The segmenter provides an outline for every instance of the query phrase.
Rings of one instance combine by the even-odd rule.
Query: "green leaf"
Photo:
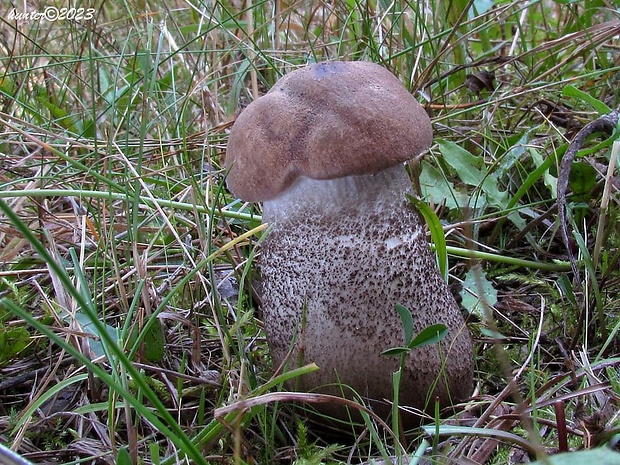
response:
[[[161,464],[159,443],[153,442],[149,444],[149,448],[151,460],[152,465],[159,465]]]
[[[144,353],[145,358],[152,362],[158,362],[163,359],[165,352],[165,337],[162,325],[159,319],[155,317],[155,321],[146,323],[140,332],[137,325],[132,328],[128,338],[128,346],[133,347],[137,343],[143,343]]]
[[[144,50],[136,53],[135,57],[137,64],[138,62],[139,67],[143,72],[145,76],[148,76],[152,71],[154,67],[154,63],[152,58],[152,54],[150,50]]]
[[[590,199],[592,191],[597,181],[597,170],[589,164],[584,162],[577,162],[572,164],[571,170],[569,176],[569,184],[573,193],[581,197],[581,200],[586,201]]]
[[[473,7],[468,12],[468,19],[472,19],[477,16],[479,16],[483,14],[489,10],[494,7],[495,3],[494,0],[474,0]]]
[[[554,163],[554,158],[549,156],[544,155],[539,152],[533,147],[529,147],[529,155],[537,168],[530,173],[523,184],[519,189],[515,195],[515,197],[521,198],[541,177],[545,185],[549,190],[551,198],[557,198],[557,178],[550,173],[550,169]],[[560,153],[560,147],[555,151]],[[562,149],[565,150],[566,146]]]
[[[13,98],[15,97],[15,93],[17,89],[17,86],[14,80],[6,74],[0,77],[0,92],[5,94]]]
[[[562,90],[563,95],[571,97],[577,98],[587,103],[591,106],[597,111],[600,116],[606,115],[612,111],[605,103],[593,97],[589,94],[579,89],[572,85],[566,85]]]
[[[481,320],[486,321],[486,317],[483,302],[492,306],[497,302],[497,292],[492,283],[487,279],[485,274],[479,265],[475,265],[468,271],[464,280],[462,289],[460,293],[462,300],[462,304],[469,312],[478,316]]]
[[[428,226],[431,233],[432,242],[434,243],[437,262],[441,274],[447,283],[448,277],[448,264],[446,242],[442,224],[432,208],[426,203],[411,195],[407,195],[408,200],[412,203],[423,216]],[[406,340],[407,344],[410,341]]]
[[[413,338],[413,317],[411,311],[406,307],[400,304],[396,304],[396,308],[402,320],[405,339],[407,347],[395,347],[384,350],[380,355],[389,356],[399,356],[407,353],[414,349],[440,342],[444,338],[447,333],[447,327],[442,324],[437,324],[426,327]]]
[[[165,352],[165,337],[163,328],[160,320],[157,317],[154,322],[150,326],[147,331],[144,338],[145,356],[148,361],[155,362],[159,362],[163,359]]]
[[[8,327],[0,326],[0,366],[1,366],[10,361],[28,347],[31,342],[31,335],[25,327]]]
[[[35,93],[36,98],[40,104],[46,107],[57,124],[67,130],[77,134],[81,132],[77,118],[55,103],[54,97],[49,95],[44,87],[39,87]]]
[[[461,180],[466,184],[473,186],[481,186],[485,176],[481,169],[484,163],[482,157],[477,157],[455,143],[450,141],[439,139],[437,143],[444,159],[456,172]]]
[[[386,356],[399,356],[403,354],[407,353],[411,350],[407,347],[395,347],[383,351],[382,350],[381,355]]]
[[[116,465],[133,465],[133,462],[129,453],[128,450],[127,446],[122,446],[118,451],[116,459]]]
[[[506,209],[509,201],[508,192],[500,190],[496,173],[490,172],[485,165],[483,157],[474,155],[462,147],[451,141],[439,140],[438,145],[445,161],[451,166],[462,181],[466,184],[481,190],[485,195],[484,199],[486,203]],[[478,204],[478,208],[485,205]]]
[[[481,328],[480,329],[481,334],[485,336],[493,339],[500,340],[508,339],[508,338],[499,332],[495,330],[488,328],[483,328],[485,327]]]
[[[404,340],[407,345],[410,343],[413,337],[413,330],[414,326],[412,313],[410,309],[400,304],[396,304],[395,308],[399,315],[403,324]]]
[[[450,181],[446,179],[440,171],[430,163],[423,161],[421,164],[421,169],[419,181],[423,199],[429,202],[440,203],[444,201],[447,208],[452,209],[456,209],[468,204],[468,196],[457,189]]]
[[[499,207],[506,210],[509,200],[509,196],[507,191],[500,190],[497,175],[495,172],[488,174],[483,183],[481,187],[485,194],[488,203]]]
[[[458,19],[463,11],[469,4],[468,0],[455,0],[450,2],[445,2],[445,13],[444,13],[446,20],[450,26],[456,26]]]
[[[420,332],[408,345],[409,349],[421,348],[421,347],[438,343],[439,342],[444,339],[448,331],[447,327],[442,324],[436,324],[427,327]]]
[[[620,465],[620,454],[610,449],[602,447],[583,451],[562,453],[553,455],[537,461],[531,465],[582,465],[586,464],[607,465]]]
[[[105,351],[101,342],[104,338],[99,331],[98,325],[94,323],[91,317],[80,311],[73,314],[73,316],[84,332],[94,335],[97,338],[90,339],[89,342],[90,348],[94,354],[98,357],[106,355]],[[98,319],[99,324],[103,325],[108,335],[113,341],[117,342],[117,329]],[[69,322],[72,315],[66,314],[62,316],[64,321]]]

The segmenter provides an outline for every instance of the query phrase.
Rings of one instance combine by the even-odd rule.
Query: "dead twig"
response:
[[[585,125],[576,135],[571,142],[561,161],[558,175],[557,188],[557,203],[561,234],[578,287],[581,288],[581,275],[577,265],[573,251],[570,244],[566,214],[566,195],[572,163],[575,159],[577,153],[582,147],[586,139],[593,134],[601,132],[611,135],[615,129],[620,118],[620,110],[615,110]]]

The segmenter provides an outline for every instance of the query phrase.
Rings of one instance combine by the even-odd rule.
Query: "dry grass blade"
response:
[[[536,55],[540,53],[552,53],[556,54],[563,50],[568,50],[567,56],[552,67],[537,75],[537,80],[542,81],[548,79],[548,77],[556,73],[569,63],[575,60],[575,56],[594,50],[620,34],[620,19],[615,19],[610,21],[593,25],[586,29],[571,33],[559,38],[539,45],[513,58],[512,60],[520,60],[531,55]]]
[[[598,265],[603,243],[606,219],[613,185],[618,183],[614,183],[614,173],[615,173],[620,150],[620,141],[616,140],[613,144],[605,178],[604,190],[601,198],[600,211],[597,227],[597,233],[595,241],[594,250],[592,255],[594,264]]]
[[[340,397],[325,394],[303,393],[273,392],[242,400],[226,406],[217,408],[214,413],[215,417],[221,421],[226,421],[222,418],[230,413],[237,412],[241,413],[257,406],[277,402],[289,402],[315,404],[328,403],[332,403],[345,406],[365,413],[380,425],[386,433],[394,437],[394,433],[385,421],[370,409],[352,400]]]

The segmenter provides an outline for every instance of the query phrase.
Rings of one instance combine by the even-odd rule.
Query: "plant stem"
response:
[[[446,249],[449,254],[465,258],[473,258],[501,263],[513,266],[549,271],[558,271],[556,272],[569,271],[571,268],[570,263],[566,262],[556,262],[552,263],[544,262],[536,262],[529,260],[521,259],[493,253],[479,251],[465,248],[450,246],[446,246]],[[430,248],[433,248],[432,243]]]

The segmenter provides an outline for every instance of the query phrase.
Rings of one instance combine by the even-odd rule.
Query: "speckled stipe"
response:
[[[296,339],[292,365],[315,362],[322,370],[301,378],[297,389],[340,395],[340,388],[327,386],[338,381],[351,387],[369,400],[392,399],[392,372],[397,369],[397,359],[379,355],[384,349],[404,345],[401,320],[395,310],[395,304],[400,303],[413,310],[416,332],[436,322],[449,326],[449,334],[441,344],[415,350],[408,357],[401,387],[401,404],[421,409],[432,405],[437,396],[443,407],[472,394],[473,362],[471,339],[458,307],[440,275],[422,229],[419,215],[405,198],[405,192],[410,192],[410,182],[403,167],[399,166],[377,175],[349,177],[339,180],[317,181],[304,178],[278,199],[264,203],[264,218],[273,228],[263,245],[261,263],[263,308],[266,331],[275,365],[281,364]],[[344,410],[321,404],[320,410],[335,416],[343,416]],[[380,401],[372,404],[381,415],[388,416],[388,407]],[[415,424],[419,421],[411,416],[405,423]],[[304,307],[306,315],[302,326]]]

